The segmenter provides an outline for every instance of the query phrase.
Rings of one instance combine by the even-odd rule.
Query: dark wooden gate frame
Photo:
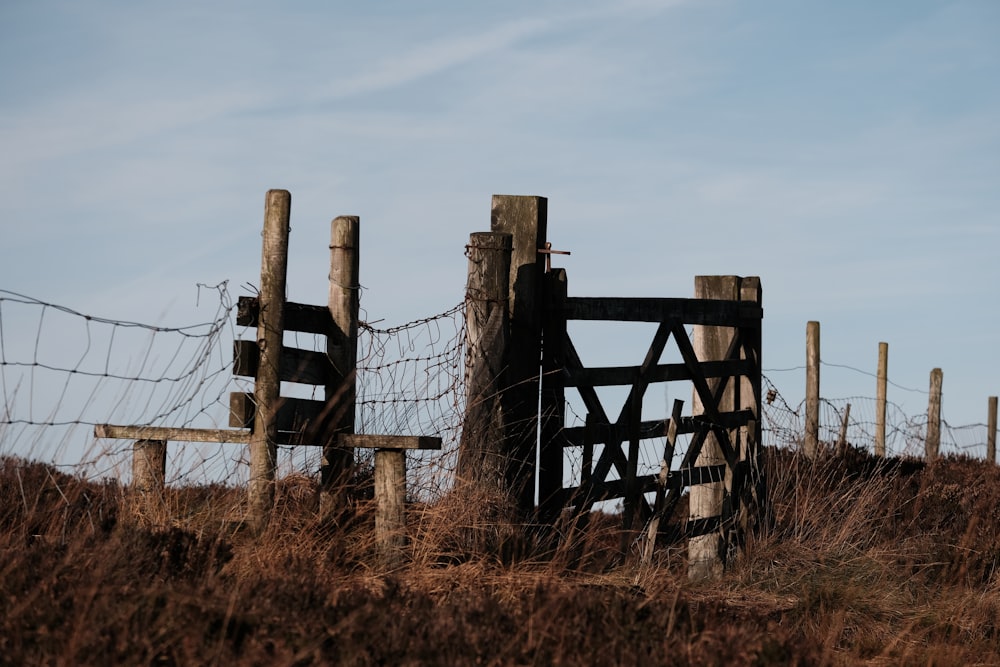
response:
[[[721,531],[729,546],[740,544],[749,520],[764,507],[765,484],[760,464],[761,428],[758,417],[761,401],[761,311],[759,278],[738,278],[744,300],[653,298],[592,298],[568,297],[566,271],[559,268],[544,275],[540,456],[539,461],[539,517],[546,522],[555,522],[568,507],[578,514],[588,512],[597,501],[624,498],[624,527],[630,530],[636,517],[645,523],[655,513],[643,494],[658,490],[659,539],[670,542]],[[690,381],[702,405],[701,414],[678,418],[675,433],[694,435],[678,468],[671,471],[673,442],[668,439],[664,459],[669,472],[664,476],[636,474],[640,440],[667,436],[671,418],[642,421],[642,399],[651,382]],[[638,366],[585,368],[567,332],[567,322],[577,320],[659,323],[643,362]],[[715,482],[725,482],[721,515],[686,521],[670,521],[685,488]],[[721,359],[699,359],[685,327],[692,326],[730,327],[735,331],[728,349]],[[611,422],[595,388],[599,386],[630,386],[629,394],[618,417]],[[563,488],[563,450],[572,446],[584,448],[580,485]],[[586,426],[565,427],[565,389],[576,388],[588,412]],[[709,435],[713,434],[726,463],[714,465],[695,465]],[[680,364],[659,364],[662,353],[672,338],[684,362]],[[594,445],[605,445],[594,466]],[[606,479],[613,468],[620,479]],[[722,402],[731,402],[734,409],[725,409]]]

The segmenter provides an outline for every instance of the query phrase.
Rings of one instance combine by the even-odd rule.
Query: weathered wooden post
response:
[[[374,448],[374,492],[376,504],[375,533],[377,548],[382,565],[392,568],[402,565],[406,558],[407,538],[405,515],[406,487],[406,451],[418,449],[440,450],[442,441],[439,437],[340,434],[337,438],[337,445],[343,449]]]
[[[374,491],[376,502],[375,530],[381,558],[386,565],[392,567],[401,563],[407,543],[405,515],[406,477],[405,450],[395,449],[376,449],[374,456]]]
[[[848,445],[847,438],[847,433],[851,409],[851,404],[847,402],[845,411],[842,418],[838,439],[835,452],[837,456],[843,456],[846,454]]]
[[[804,453],[808,458],[815,459],[818,453],[819,436],[820,370],[820,322],[810,320],[807,324],[806,387],[806,404],[805,429],[803,449]]]
[[[539,251],[544,249],[547,229],[547,198],[534,196],[494,195],[492,201],[491,228],[492,232],[504,232],[512,234],[512,252],[509,283],[510,351],[507,386],[502,395],[507,425],[508,485],[518,499],[518,507],[525,517],[534,511],[535,464],[537,453],[539,382],[542,319],[541,312],[544,257]]]
[[[543,522],[552,524],[556,521],[564,503],[559,495],[563,485],[565,440],[562,436],[565,420],[565,389],[562,377],[562,369],[566,362],[567,319],[560,309],[568,295],[568,281],[565,269],[555,269],[545,274],[547,303],[543,326],[544,345],[542,369],[545,377],[540,399],[540,422],[538,486],[539,519]],[[586,461],[588,447],[584,448],[585,467],[592,464],[593,444],[589,447],[590,463]],[[581,475],[589,477],[590,470]]]
[[[151,512],[157,507],[164,491],[167,448],[167,441],[161,440],[142,439],[134,442],[133,447],[132,474],[132,485],[141,507],[137,507],[140,511]]]
[[[354,433],[356,416],[356,375],[360,280],[360,221],[358,216],[339,216],[331,222],[329,293],[328,305],[332,319],[332,328],[327,337],[327,354],[333,367],[332,376],[325,388],[325,435],[327,439],[323,444],[321,467],[320,514],[325,517],[339,505],[345,484],[349,478],[354,459],[353,450],[337,446],[336,435]]]
[[[994,396],[988,398],[987,438],[987,451],[986,458],[991,463],[997,463],[996,454],[997,415],[998,407],[998,397]]]
[[[931,370],[928,411],[927,416],[928,420],[925,447],[925,457],[927,461],[932,461],[938,457],[940,446],[941,422],[941,412],[943,373],[939,367]]]
[[[886,420],[887,398],[887,380],[888,346],[887,342],[879,342],[879,350],[877,376],[876,405],[876,423],[874,448],[876,457],[886,457]]]
[[[715,579],[721,576],[723,571],[725,547],[721,530],[690,538],[688,542],[688,575],[691,580]],[[695,325],[692,344],[699,362],[725,360],[736,331],[730,327]],[[689,519],[695,520],[721,516],[723,508],[725,481],[721,479],[711,483],[691,485],[689,496]],[[695,299],[735,300],[740,299],[740,278],[736,276],[695,276]],[[715,432],[708,432],[695,463],[697,467],[716,466],[727,462]],[[737,382],[730,379],[718,404],[719,411],[731,411],[735,410],[736,388]],[[692,415],[696,416],[705,413],[705,407],[698,392],[694,390]],[[721,379],[715,378],[707,380],[710,392],[715,393]]]
[[[466,407],[456,472],[459,483],[476,488],[490,497],[509,499],[512,509],[516,509],[516,487],[511,486],[511,461],[507,446],[508,418],[501,396],[508,382],[508,361],[509,319],[508,306],[512,235],[508,233],[481,232],[471,234],[467,252],[469,258],[466,294]]]
[[[262,251],[259,322],[257,332],[257,343],[260,353],[254,393],[255,413],[253,430],[250,438],[249,523],[254,531],[260,531],[266,526],[274,500],[274,486],[277,451],[277,417],[280,399],[280,367],[283,339],[283,325],[287,270],[287,259],[291,196],[286,190],[269,190],[266,196]]]

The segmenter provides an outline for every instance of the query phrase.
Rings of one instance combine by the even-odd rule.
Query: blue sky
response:
[[[488,229],[492,193],[548,196],[550,239],[574,254],[556,261],[568,269],[571,295],[691,296],[695,274],[761,275],[765,309],[764,367],[773,370],[803,365],[806,321],[822,322],[823,360],[874,372],[879,341],[890,342],[890,380],[925,392],[932,367],[944,368],[944,417],[955,424],[985,421],[987,396],[1000,392],[1000,311],[996,306],[1000,223],[1000,4],[992,0],[867,2],[637,0],[633,2],[238,2],[65,2],[6,0],[0,10],[0,287],[98,315],[174,326],[204,320],[196,283],[258,283],[264,192],[285,188],[293,193],[289,298],[302,302],[325,303],[330,219],[344,213],[362,218],[364,307],[370,319],[396,323],[443,311],[462,300],[468,233]],[[823,396],[874,396],[874,378],[824,367]],[[805,390],[801,371],[769,375],[787,396],[797,401]],[[889,397],[915,414],[926,408],[926,396],[890,388]],[[630,355],[609,361],[637,363],[643,348]]]

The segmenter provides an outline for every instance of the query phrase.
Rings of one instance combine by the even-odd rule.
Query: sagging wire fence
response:
[[[101,423],[118,422],[157,426],[221,428],[228,422],[228,392],[252,390],[252,381],[232,377],[232,344],[240,334],[233,323],[234,306],[225,283],[198,288],[217,297],[212,317],[201,324],[171,328],[94,316],[0,289],[0,455],[47,460],[89,476],[128,479],[129,442],[94,439],[93,426]],[[445,442],[441,452],[410,453],[407,465],[413,496],[434,499],[451,486],[465,409],[465,302],[432,316],[384,329],[363,321],[359,327],[356,420],[358,433],[438,436]],[[245,446],[190,443],[169,448],[168,484],[246,483],[248,457]],[[836,443],[847,404],[851,405],[846,439],[850,445],[871,450],[875,431],[875,398],[857,397],[822,400],[821,441]],[[799,447],[804,433],[804,402],[788,401],[768,375],[763,376],[763,427],[766,446]],[[920,456],[927,425],[926,414],[909,415],[890,401],[886,418],[886,453],[895,456]],[[942,452],[982,457],[986,446],[986,424],[953,425],[942,423]],[[317,474],[319,457],[318,447],[280,447],[279,473]],[[653,471],[657,457],[652,441],[648,467]],[[578,458],[568,451],[571,471]]]

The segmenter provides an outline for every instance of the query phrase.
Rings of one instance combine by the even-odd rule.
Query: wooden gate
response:
[[[716,533],[727,548],[739,544],[748,518],[763,506],[764,482],[760,467],[761,325],[760,279],[731,276],[698,277],[695,299],[657,298],[569,298],[565,270],[559,269],[544,274],[543,358],[539,467],[539,509],[542,519],[553,522],[569,510],[579,515],[590,510],[597,501],[623,498],[625,529],[634,528],[636,519],[653,526],[652,535],[669,542]],[[567,322],[576,320],[657,323],[657,329],[641,363],[634,366],[585,368],[567,331]],[[674,403],[673,414],[650,419],[643,414],[643,398],[651,383],[687,381],[694,387],[692,413],[683,417],[681,400]],[[661,474],[637,474],[641,440],[665,439]],[[622,410],[613,420],[600,401],[596,387],[625,386],[630,388]],[[566,425],[566,390],[577,391],[587,412],[585,425]],[[569,447],[580,448],[582,461],[578,481],[565,485],[564,450]],[[683,492],[690,487],[691,519],[673,517]],[[673,462],[677,434],[691,434],[687,450],[678,466]],[[673,342],[684,363],[665,364],[660,362],[667,344]],[[656,500],[651,504],[645,494],[656,491]],[[687,326],[694,325],[694,342],[688,335]]]

